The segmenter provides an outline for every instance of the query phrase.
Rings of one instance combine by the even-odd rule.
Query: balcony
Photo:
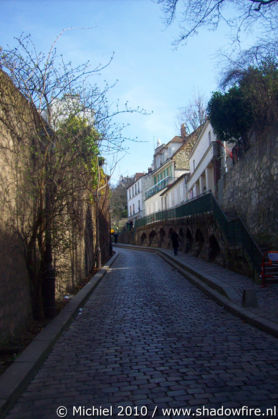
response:
[[[147,199],[154,195],[160,191],[164,189],[174,181],[176,179],[173,177],[169,176],[161,180],[145,192],[145,199]]]

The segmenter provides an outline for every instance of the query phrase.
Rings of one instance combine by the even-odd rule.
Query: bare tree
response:
[[[203,27],[207,27],[213,30],[217,29],[220,23],[223,22],[236,29],[236,33],[238,37],[241,30],[248,29],[255,23],[260,22],[264,24],[264,29],[270,35],[277,30],[278,25],[277,16],[277,8],[278,0],[186,0],[157,0],[157,3],[161,4],[165,13],[167,24],[171,24],[178,15],[180,19],[182,27],[182,32],[179,37],[177,43],[185,41]],[[231,19],[231,11],[234,11],[234,15]]]
[[[202,95],[198,94],[199,95],[195,95],[194,99],[188,103],[185,107],[179,110],[178,118],[178,122],[179,126],[183,123],[185,124],[186,131],[188,134],[196,130],[200,125],[204,123],[207,117],[207,113],[206,110],[207,106],[207,102]]]
[[[277,62],[278,56],[278,44],[277,39],[272,40],[262,41],[261,43],[241,52],[234,57],[230,54],[222,54],[223,60],[223,70],[220,85],[221,88],[224,89],[235,84],[248,69],[250,67],[258,68],[264,63],[273,63]]]
[[[102,224],[97,220],[99,226],[104,226],[110,234],[102,209],[108,213],[108,189],[107,178],[99,165],[101,153],[108,149],[116,152],[121,149],[125,139],[122,134],[122,127],[115,122],[115,116],[125,112],[137,112],[141,109],[130,109],[128,104],[111,109],[106,95],[112,86],[107,84],[101,89],[96,83],[91,84],[90,79],[111,62],[112,56],[105,65],[92,66],[89,62],[75,67],[65,62],[62,56],[57,54],[56,47],[60,34],[47,54],[38,52],[30,37],[22,35],[17,40],[17,47],[0,50],[0,67],[8,74],[19,94],[15,94],[14,89],[8,80],[9,95],[4,84],[0,96],[0,125],[6,128],[7,139],[2,141],[0,145],[4,164],[8,168],[9,176],[4,179],[0,196],[0,204],[9,216],[10,229],[21,237],[25,247],[26,264],[30,277],[34,317],[54,315],[55,307],[55,297],[56,277],[66,269],[72,269],[72,279],[80,269],[80,260],[81,256],[80,243],[83,242],[84,222],[95,229],[96,217],[102,219]],[[87,255],[91,265],[87,267],[89,271],[95,260]],[[70,255],[70,266],[62,261]],[[11,183],[8,188],[4,189],[8,179]],[[10,198],[13,190],[14,199]],[[91,253],[97,249],[90,249]]]

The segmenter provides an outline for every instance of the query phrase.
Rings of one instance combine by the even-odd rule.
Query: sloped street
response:
[[[266,407],[274,413],[278,398],[278,340],[243,322],[230,314],[191,284],[175,270],[156,255],[145,252],[118,249],[119,257],[93,293],[83,308],[56,343],[48,358],[7,416],[8,419],[75,417],[211,417],[209,409],[259,408],[266,417]],[[166,408],[185,408],[192,409],[191,413],[179,411],[167,411]],[[246,413],[242,413],[231,417],[246,417]]]

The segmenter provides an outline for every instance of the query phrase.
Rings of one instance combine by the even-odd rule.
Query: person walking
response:
[[[171,234],[171,239],[174,252],[174,255],[177,256],[178,252],[179,243],[179,239],[178,234],[174,231],[172,231]]]

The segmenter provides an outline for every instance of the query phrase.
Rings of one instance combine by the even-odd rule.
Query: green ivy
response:
[[[236,141],[240,138],[246,136],[253,123],[253,119],[252,108],[239,87],[232,87],[227,93],[215,92],[208,104],[208,115],[217,137],[220,141]]]
[[[257,67],[249,66],[245,71],[231,71],[231,74],[235,74],[234,81],[234,86],[229,89],[226,93],[218,92],[214,92],[208,104],[208,116],[219,140],[224,141],[236,141],[246,138],[251,128],[257,131],[262,131],[273,124],[278,118],[278,65],[273,59],[269,59],[262,62]]]

